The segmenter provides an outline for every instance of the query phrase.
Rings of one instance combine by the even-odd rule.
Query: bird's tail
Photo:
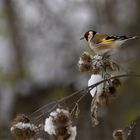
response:
[[[139,39],[139,36],[134,36],[126,38],[129,40],[130,39]]]
[[[116,40],[125,40],[123,41],[134,39],[139,39],[139,36],[118,36],[117,35]]]

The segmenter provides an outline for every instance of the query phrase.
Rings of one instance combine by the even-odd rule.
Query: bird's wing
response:
[[[107,35],[105,35],[97,33],[94,37],[92,41],[93,44],[97,44],[102,43],[105,38],[109,36]]]
[[[102,41],[103,42],[109,42],[117,40],[124,40],[129,39],[129,37],[123,36],[109,36],[105,37]]]
[[[95,36],[94,41],[95,44],[106,43],[107,43],[118,40],[123,40],[130,39],[130,37],[124,36],[114,36],[102,35],[98,34],[100,35]],[[131,38],[132,38],[132,37],[131,36]]]

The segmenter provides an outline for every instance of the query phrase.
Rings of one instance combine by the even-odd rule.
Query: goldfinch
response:
[[[98,32],[90,30],[88,31],[83,35],[85,36],[81,38],[81,40],[84,39],[86,39],[87,43],[88,41],[88,46],[91,51],[95,54],[102,55],[108,53],[106,54],[111,53],[116,51],[114,50],[118,50],[116,49],[120,48],[121,45],[128,40],[140,38],[137,36],[128,37],[126,36],[111,36],[104,34],[96,33]]]

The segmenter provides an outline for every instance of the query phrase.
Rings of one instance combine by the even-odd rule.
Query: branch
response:
[[[128,77],[132,76],[130,77],[140,77],[140,74],[123,74],[119,75],[108,78],[96,83],[97,84],[94,84],[83,89],[77,91],[73,93],[72,94],[65,97],[56,101],[53,101],[41,107],[35,111],[31,114],[29,115],[30,119],[32,117],[37,113],[45,108],[52,106],[51,108],[55,108],[53,107],[55,106],[56,108],[56,104],[59,104],[66,100],[71,98],[80,93],[81,93],[85,92],[84,93],[91,90],[101,84],[109,80],[119,78]],[[53,110],[51,109],[50,110],[45,112],[45,113],[42,114],[37,117],[38,119],[40,118],[45,114],[50,112],[51,111]],[[81,100],[78,101],[78,102],[82,100],[81,99],[82,99],[88,94],[85,94],[81,96],[83,97],[79,99]]]

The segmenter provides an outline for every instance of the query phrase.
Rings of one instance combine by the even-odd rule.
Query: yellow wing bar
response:
[[[115,38],[109,39],[104,38],[103,40],[102,38],[102,42],[110,42],[116,39],[113,39]]]

